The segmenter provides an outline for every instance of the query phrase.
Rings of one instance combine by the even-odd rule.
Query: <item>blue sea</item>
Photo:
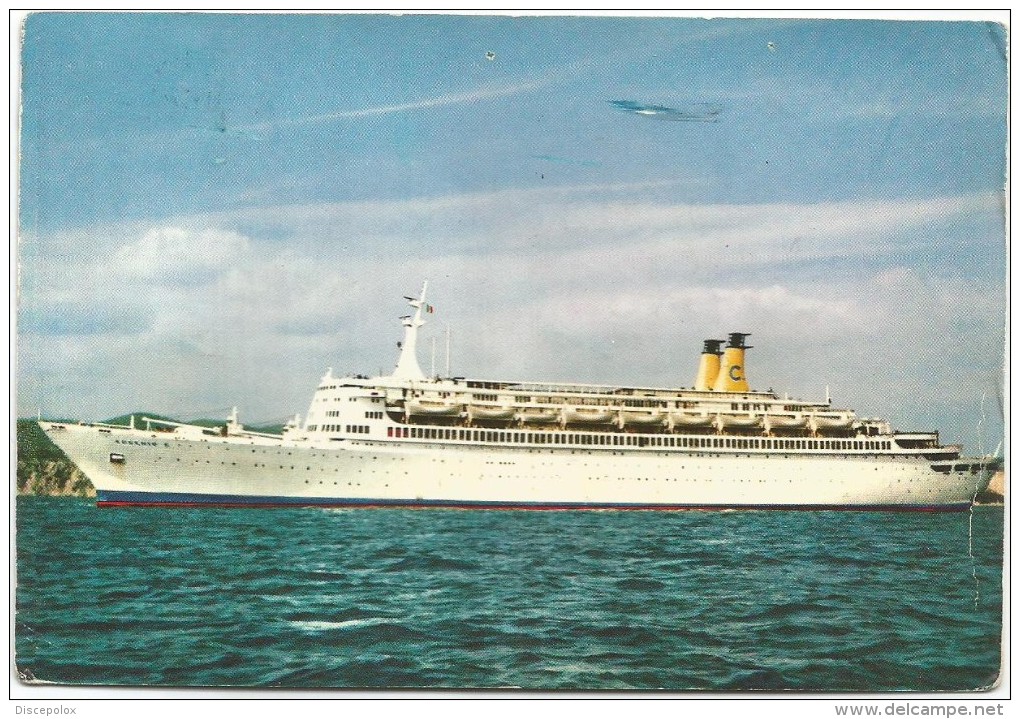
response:
[[[22,497],[17,502],[16,663],[24,676],[63,684],[112,685],[573,690],[809,690],[813,691],[966,690],[990,686],[999,674],[1003,512],[999,506],[952,514],[778,511],[686,512],[543,512],[419,510],[221,509],[99,509],[84,499]]]

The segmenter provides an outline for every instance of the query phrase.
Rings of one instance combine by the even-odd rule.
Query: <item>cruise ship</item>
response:
[[[938,432],[895,432],[886,420],[859,418],[853,410],[835,408],[830,400],[802,401],[750,389],[745,372],[748,333],[733,332],[726,340],[706,339],[691,389],[479,380],[425,375],[417,357],[418,332],[433,309],[426,301],[427,281],[418,297],[405,297],[413,312],[401,318],[404,334],[395,370],[385,376],[334,376],[331,368],[321,377],[303,421],[296,415],[279,435],[247,430],[233,411],[222,427],[212,428],[139,416],[126,425],[39,421],[45,431],[95,485],[99,506],[232,506],[423,507],[476,509],[607,510],[761,509],[958,510],[967,509],[1002,464],[999,456],[962,457],[962,446],[940,444]]]

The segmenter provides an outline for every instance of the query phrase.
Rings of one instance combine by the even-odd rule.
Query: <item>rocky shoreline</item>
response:
[[[17,495],[58,496],[69,496],[91,498],[96,496],[95,488],[76,466],[68,460],[58,460],[42,462],[35,460],[19,460],[17,464]]]
[[[93,498],[96,494],[95,489],[74,463],[57,447],[49,439],[34,420],[18,420],[16,424],[17,446],[16,489],[19,496],[31,495],[44,496],[67,496]]]

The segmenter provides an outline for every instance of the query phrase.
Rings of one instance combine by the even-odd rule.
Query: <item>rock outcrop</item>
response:
[[[90,482],[64,453],[51,442],[35,421],[29,420],[18,420],[16,424],[17,446],[16,486],[18,495],[76,496],[83,497],[95,497],[95,490]]]

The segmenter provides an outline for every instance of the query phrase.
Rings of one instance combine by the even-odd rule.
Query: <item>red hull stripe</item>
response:
[[[784,505],[772,504],[736,505],[610,503],[567,503],[431,500],[394,500],[386,499],[279,497],[263,496],[216,495],[106,491],[98,494],[97,505],[101,507],[169,507],[182,508],[205,507],[230,508],[280,508],[289,507],[422,509],[427,508],[469,510],[589,511],[703,511],[740,510],[797,510],[808,511],[831,510],[856,511],[916,511],[929,512],[962,511],[969,508],[969,503],[938,505],[881,504],[857,505]]]

